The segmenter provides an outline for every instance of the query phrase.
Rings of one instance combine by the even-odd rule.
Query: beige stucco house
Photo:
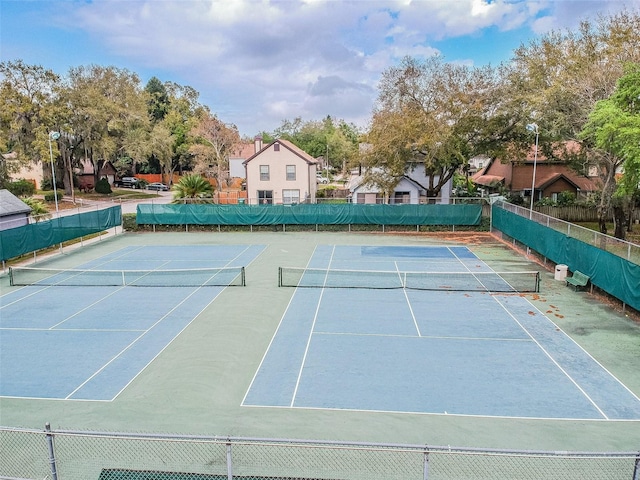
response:
[[[256,137],[254,141],[254,154],[244,161],[247,196],[249,204],[282,204],[315,203],[317,184],[316,180],[317,162],[314,158],[289,141],[278,139],[263,147],[261,137]]]

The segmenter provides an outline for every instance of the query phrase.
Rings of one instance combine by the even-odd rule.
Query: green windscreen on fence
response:
[[[227,480],[230,478],[228,474],[210,474],[188,473],[137,470],[115,469],[103,469],[98,480]],[[250,475],[251,476],[243,476],[233,475],[233,479],[242,480],[323,480],[318,478],[286,477],[270,477]]]
[[[120,206],[114,206],[105,209],[59,217],[48,220],[0,231],[0,260],[4,261],[31,252],[52,246],[66,241],[100,232],[121,224],[122,215]]]
[[[360,224],[383,225],[479,225],[481,220],[482,207],[478,204],[444,205],[438,204],[410,205],[316,204],[281,205],[226,205],[204,204],[140,204],[137,208],[136,220],[138,224],[163,225],[324,225],[353,225]]]
[[[505,234],[529,247],[557,264],[566,264],[570,271],[579,271],[590,277],[590,281],[597,287],[610,294],[637,310],[640,310],[640,266],[625,259],[566,235],[562,233],[506,210],[494,204],[492,208],[492,226]]]

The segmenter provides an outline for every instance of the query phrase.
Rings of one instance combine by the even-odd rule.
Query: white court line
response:
[[[306,344],[304,353],[303,357],[298,374],[290,405],[292,407],[294,406],[295,400],[301,379],[302,374],[308,353],[316,322],[322,300],[325,290],[324,286],[321,291],[319,299],[315,309],[313,321],[311,327]],[[335,251],[336,246],[334,245],[332,249],[331,255],[329,259],[329,266],[327,269],[327,273],[325,276],[325,285],[327,280],[329,268],[331,264]]]
[[[477,337],[455,336],[419,335],[421,336],[396,334],[385,334],[363,333],[341,332],[326,332],[316,331],[315,334],[320,335],[352,336],[375,337],[411,338],[434,339],[456,340],[473,341],[478,340],[482,341],[511,342],[520,342],[531,343],[531,339],[519,338],[510,338],[488,337]]]
[[[596,364],[601,368],[608,374],[621,386],[637,400],[640,402],[640,397],[631,390],[611,372],[605,367],[586,350],[570,336],[558,325],[543,313],[525,297],[520,297],[529,303],[543,318],[554,326],[558,330],[569,340],[576,346]],[[496,301],[500,302],[496,298]],[[496,297],[494,294],[494,298]]]
[[[257,376],[261,369],[263,364],[271,349],[273,343],[277,337],[283,322],[292,303],[296,296],[296,293],[298,290],[297,286],[291,296],[283,314],[280,319],[277,326],[275,331],[267,347],[257,368],[241,402],[241,406],[244,406],[247,397],[252,388],[253,384],[256,380]],[[308,268],[310,263],[314,256],[317,250],[318,245],[316,245],[313,252],[309,258],[307,262],[306,268]]]
[[[471,418],[501,419],[516,420],[554,421],[571,422],[619,423],[639,423],[639,419],[613,419],[580,417],[573,418],[565,417],[541,417],[533,416],[529,417],[519,416],[493,415],[451,413],[443,412],[437,412],[405,411],[398,410],[362,409],[349,408],[327,407],[293,406],[293,407],[277,405],[247,405],[248,407],[259,408],[288,409],[292,408],[299,410],[322,411],[354,412],[365,413],[381,413],[401,415],[440,416]]]
[[[142,332],[147,331],[142,329],[95,329],[73,328],[64,328],[62,329],[56,329],[55,332],[122,332]],[[40,331],[45,332],[52,330],[49,328],[14,327],[0,327],[0,331]]]
[[[604,412],[579,384],[571,376],[555,359],[538,341],[507,308],[507,307],[494,296],[494,299],[536,344],[542,351],[556,366],[575,386],[584,396],[597,410],[605,419],[609,420],[608,416]],[[546,318],[548,317],[542,315]]]
[[[413,321],[415,327],[419,338],[422,336],[418,323],[409,298],[408,297],[407,289],[403,287],[403,293]],[[395,260],[394,263],[399,276],[401,276],[400,270],[399,269],[398,264]],[[402,278],[401,281],[402,283]]]
[[[208,307],[217,299],[220,294],[225,291],[227,287],[223,287],[217,295],[213,297],[201,311],[197,314],[168,342],[131,378],[116,394],[111,400],[112,401],[116,399],[143,371],[147,369],[152,362],[181,335],[183,331],[195,321],[202,313]],[[255,246],[253,245],[249,245],[239,253],[226,264],[227,266],[237,259],[243,254]],[[247,267],[258,258],[260,254],[264,251],[266,247],[263,247],[246,266]],[[192,293],[194,293],[203,287],[200,287]],[[204,288],[210,288],[209,286]]]

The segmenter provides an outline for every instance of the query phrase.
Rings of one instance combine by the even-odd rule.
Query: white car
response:
[[[154,183],[149,183],[146,188],[149,190],[164,191],[168,191],[170,188],[166,185],[160,182],[152,182]]]
[[[330,183],[329,182],[329,179],[318,172],[316,175],[316,179],[317,183],[326,184]]]

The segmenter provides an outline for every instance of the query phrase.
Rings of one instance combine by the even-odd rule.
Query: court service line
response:
[[[295,400],[301,379],[304,367],[310,346],[311,340],[312,338],[320,307],[325,291],[324,284],[323,286],[316,307],[310,331],[307,340],[301,364],[299,370],[291,400],[290,407],[294,407]],[[336,246],[333,244],[327,270],[324,281],[325,286],[328,278],[328,274],[335,252]]]
[[[407,290],[406,288],[403,288],[403,294],[407,303],[412,319],[418,335],[418,337],[422,337],[422,335],[414,312],[412,308],[411,303],[408,297]],[[405,285],[401,277],[401,272],[397,261],[394,262],[395,267],[402,284]]]
[[[62,329],[56,329],[57,332],[121,332],[144,332],[147,330],[139,329],[94,329],[74,328]],[[27,331],[46,332],[51,330],[51,328],[17,327],[0,327],[0,331]]]
[[[424,335],[417,337],[414,335],[388,334],[363,333],[341,332],[326,332],[316,331],[315,334],[320,335],[350,336],[361,337],[377,337],[410,338],[435,339],[470,341],[484,341],[507,342],[519,342],[530,343],[531,339],[519,338],[482,337],[450,336]]]
[[[576,387],[606,420],[610,419],[597,404],[588,394],[556,360],[541,344],[522,324],[506,307],[506,306],[494,296],[495,300],[520,327],[536,344],[544,353],[557,367]],[[546,318],[548,317],[542,315]]]

